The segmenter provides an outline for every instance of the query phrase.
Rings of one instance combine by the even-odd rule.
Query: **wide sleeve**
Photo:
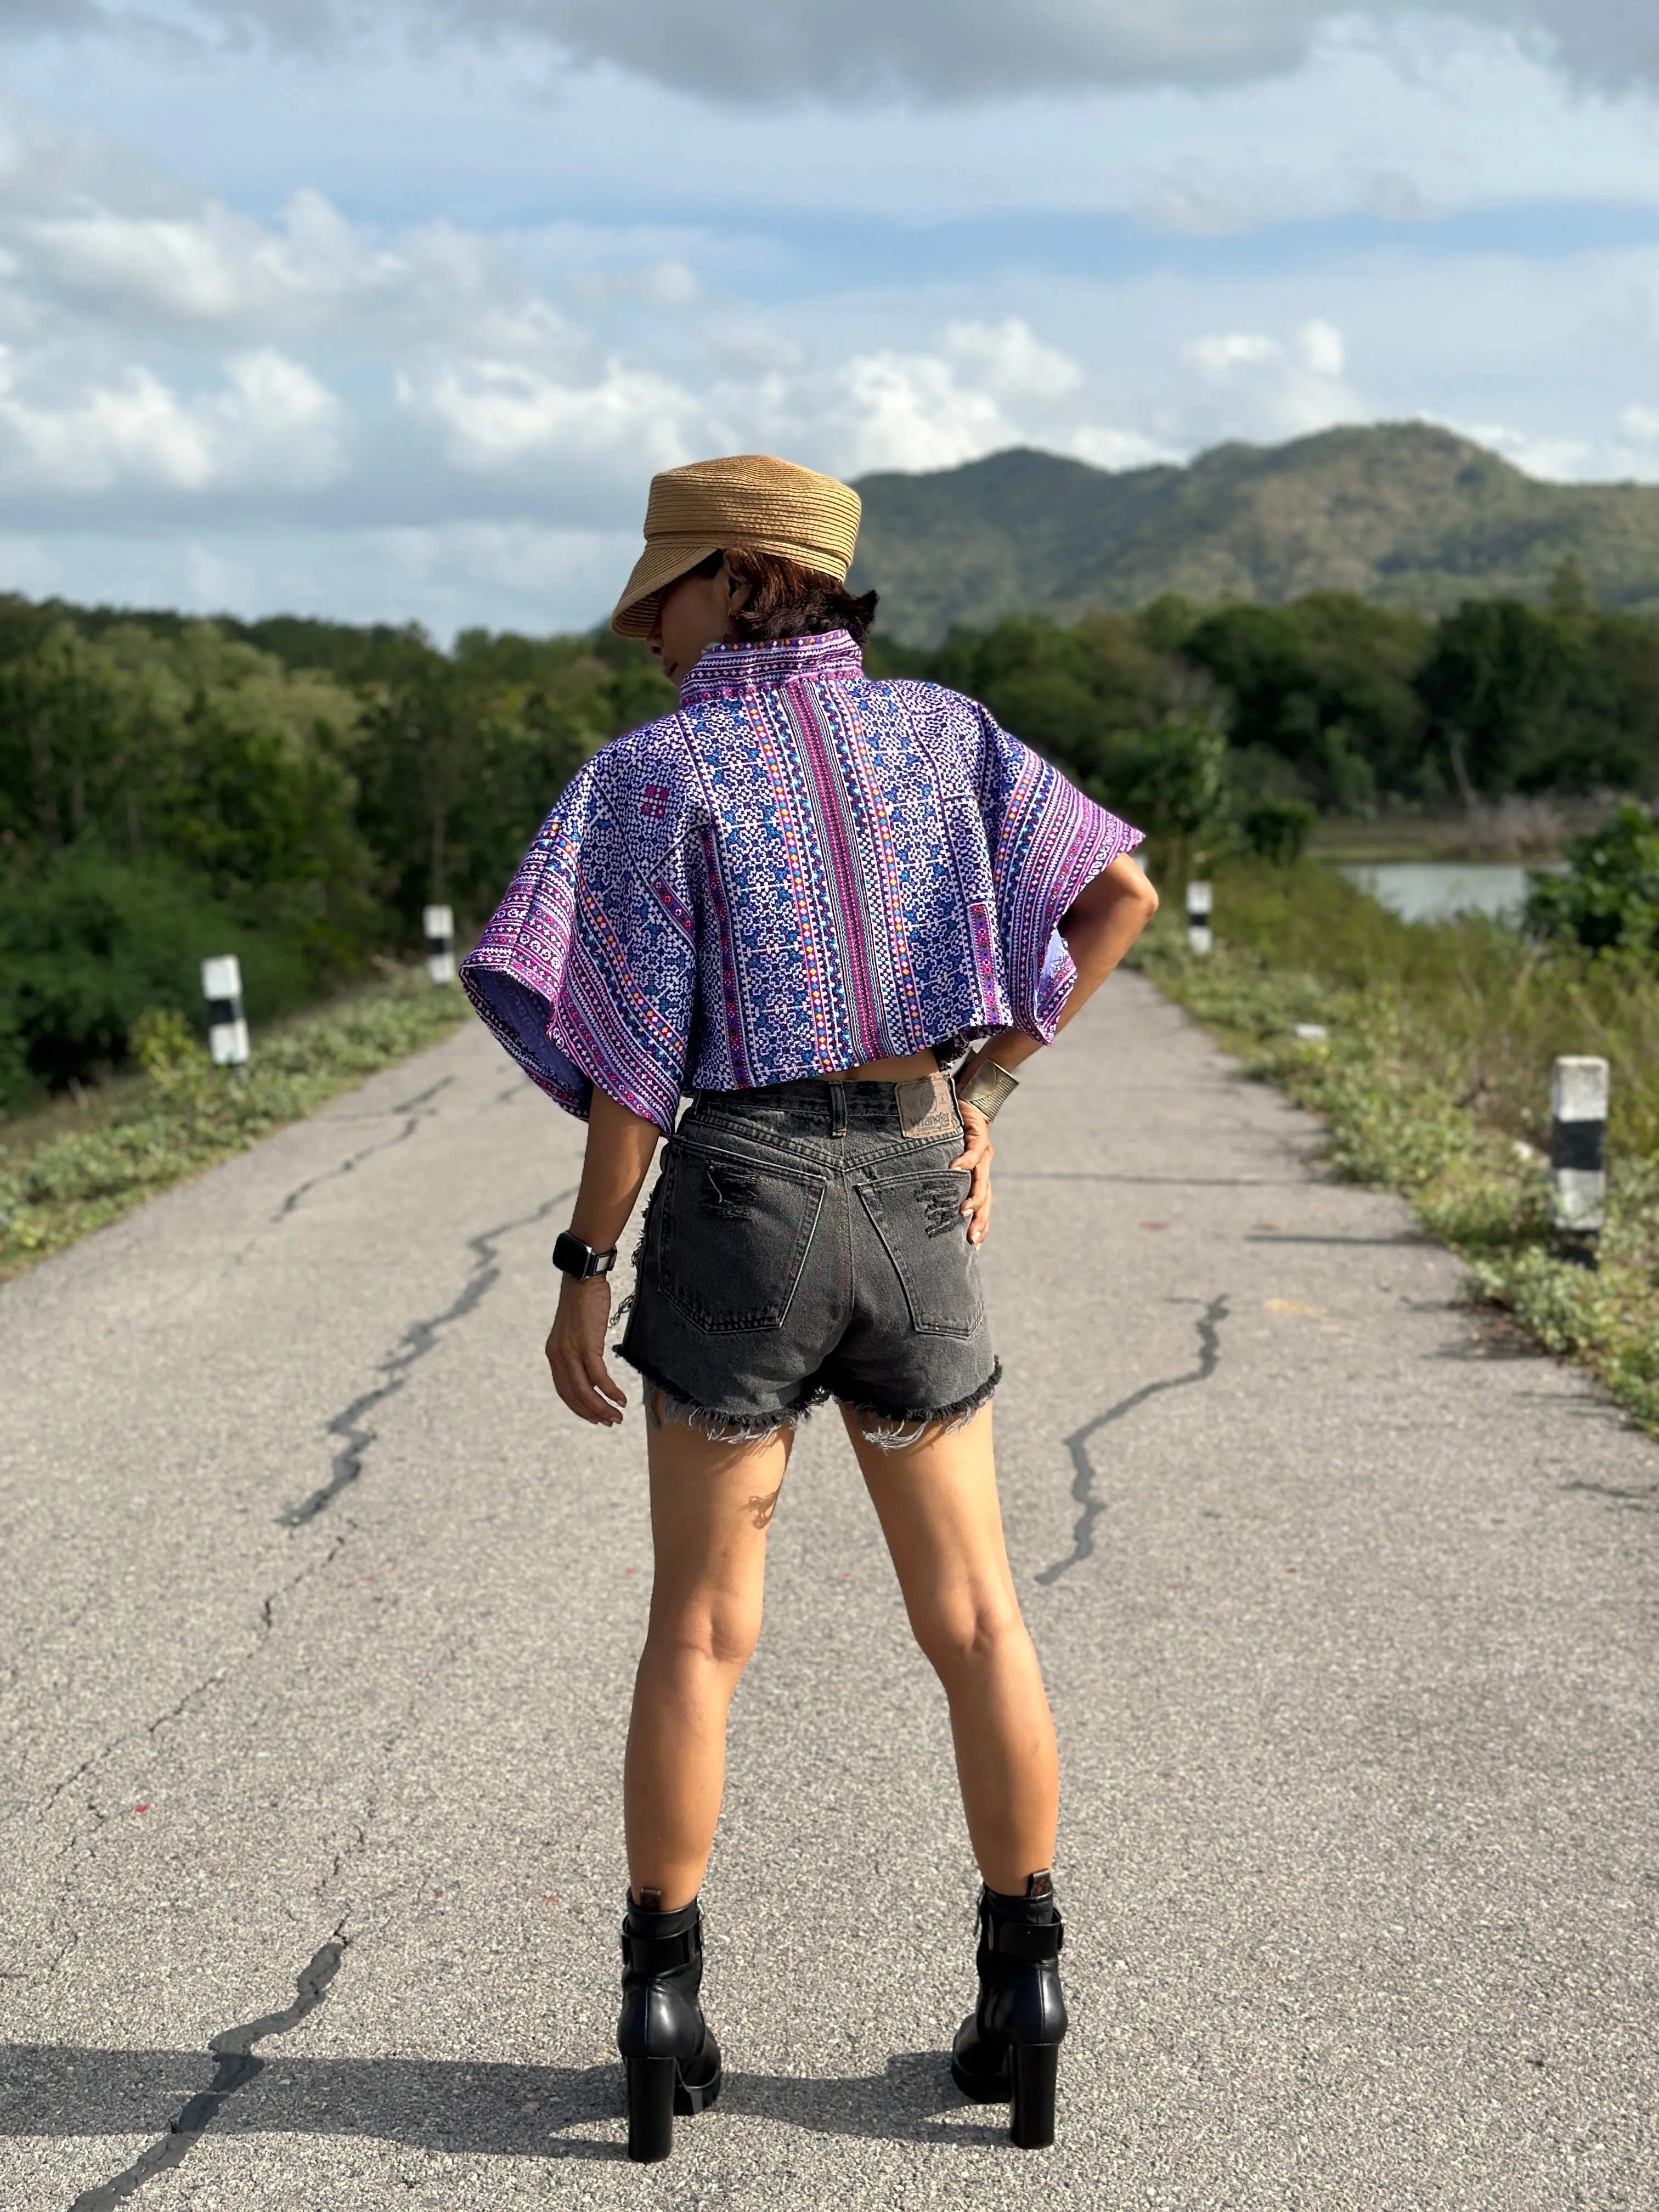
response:
[[[1117,860],[1143,842],[1143,834],[1085,796],[1055,768],[1006,732],[981,708],[982,747],[979,769],[979,797],[992,860],[1002,968],[1014,1028],[1050,1042],[1077,975],[1057,924],[1085,886]]]
[[[461,963],[460,979],[478,1013],[511,1056],[561,1107],[585,1120],[595,1086],[665,1133],[672,1133],[680,1098],[696,1001],[695,919],[683,841],[676,838],[664,786],[649,786],[643,805],[628,806],[625,781],[608,774],[603,754],[578,773],[542,829],[472,952]]]

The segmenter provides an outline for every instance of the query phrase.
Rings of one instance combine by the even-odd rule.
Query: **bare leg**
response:
[[[730,1700],[758,1637],[762,1610],[766,1534],[787,1464],[792,1432],[785,1431],[759,1444],[715,1443],[679,1422],[659,1423],[647,1411],[655,1572],[647,1640],[638,1667],[624,1769],[624,1808],[630,1887],[636,1901],[649,1889],[660,1893],[659,1909],[671,1911],[690,1902],[701,1887],[719,1814],[724,1780],[726,1717]]]
[[[1027,1876],[1052,1864],[1058,1815],[1058,1760],[1053,1726],[1036,1654],[1021,1617],[1006,1554],[995,1480],[991,1408],[988,1405],[968,1425],[955,1431],[930,1431],[915,1445],[887,1451],[868,1443],[850,1411],[843,1415],[890,1549],[917,1642],[939,1676],[949,1702],[959,1779],[970,1838],[983,1879],[992,1890],[1023,1895]]]

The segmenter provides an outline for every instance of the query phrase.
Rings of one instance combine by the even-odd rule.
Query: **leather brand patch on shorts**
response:
[[[950,1084],[945,1075],[936,1074],[894,1085],[902,1135],[909,1139],[932,1139],[954,1133],[956,1119]]]

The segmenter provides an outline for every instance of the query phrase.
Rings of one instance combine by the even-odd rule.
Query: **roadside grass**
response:
[[[1642,1427],[1659,1434],[1659,974],[1650,959],[1543,947],[1482,916],[1407,925],[1318,864],[1287,868],[1236,863],[1215,874],[1215,951],[1206,957],[1188,951],[1184,921],[1171,899],[1137,950],[1138,964],[1263,1078],[1325,1120],[1332,1167],[1346,1179],[1401,1194],[1427,1231],[1468,1261],[1473,1297],[1510,1314],[1547,1351],[1583,1362]],[[1550,1064],[1563,1053],[1602,1054],[1611,1062],[1610,1194],[1598,1272],[1559,1260],[1549,1249],[1547,1169]],[[1322,1024],[1325,1042],[1297,1042],[1296,1024]]]
[[[449,1034],[468,1013],[467,1002],[459,988],[434,988],[421,969],[400,969],[357,993],[255,1034],[252,1064],[245,1074],[216,1070],[179,1015],[151,1013],[142,1019],[134,1036],[144,1073],[87,1094],[84,1111],[58,1104],[40,1116],[0,1125],[0,1281],[119,1217],[145,1199],[309,1115],[341,1091]]]

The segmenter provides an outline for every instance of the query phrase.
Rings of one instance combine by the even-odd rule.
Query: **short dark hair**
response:
[[[845,629],[860,647],[864,645],[875,616],[878,594],[873,590],[855,595],[831,576],[789,558],[750,548],[733,547],[713,553],[692,572],[712,579],[724,559],[732,574],[751,586],[749,601],[731,617],[732,641],[750,644]]]

